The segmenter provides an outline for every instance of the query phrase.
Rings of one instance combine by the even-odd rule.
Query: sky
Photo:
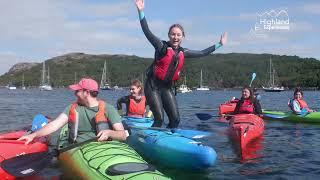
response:
[[[90,54],[118,54],[135,55],[143,57],[153,57],[154,49],[146,39],[141,29],[136,8],[133,0],[4,0],[0,0],[0,76],[6,72],[15,64],[21,62],[42,62],[50,58],[68,53],[79,52]],[[229,53],[233,52],[244,53],[269,53],[281,55],[296,55],[302,57],[312,57],[320,60],[320,50],[319,46],[320,40],[320,1],[278,0],[263,1],[241,0],[237,1],[227,0],[145,0],[145,16],[152,32],[161,39],[168,40],[167,34],[169,26],[175,23],[179,23],[184,27],[186,36],[182,43],[183,47],[196,50],[201,50],[219,42],[222,32],[228,32],[228,41],[226,45],[219,49],[214,53]]]

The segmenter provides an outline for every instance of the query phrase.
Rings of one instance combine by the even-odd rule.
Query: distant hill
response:
[[[320,87],[320,61],[313,58],[301,58],[297,56],[284,56],[264,54],[231,53],[229,54],[214,54],[206,57],[195,59],[186,59],[185,65],[181,77],[187,76],[187,83],[189,87],[194,87],[199,85],[200,75],[200,70],[203,69],[203,80],[205,85],[214,88],[227,88],[240,87],[248,84],[251,78],[251,73],[256,72],[257,76],[252,86],[259,87],[267,83],[268,77],[269,59],[271,58],[278,77],[277,81],[280,85],[291,88],[296,86],[305,87]],[[147,68],[154,60],[150,58],[142,58],[137,56],[119,55],[109,55],[105,54],[97,55],[93,55],[81,53],[71,53],[46,60],[46,66],[50,68],[50,76],[51,82],[54,87],[62,87],[74,83],[76,74],[77,81],[83,77],[91,77],[100,82],[104,61],[107,60],[107,64],[111,85],[128,86],[131,80],[135,78],[141,79],[145,77],[144,73]],[[10,82],[17,86],[21,86],[22,78],[22,74],[24,74],[26,86],[38,86],[41,80],[42,63],[21,63],[13,66],[9,71],[0,77],[0,86],[5,86]],[[183,78],[176,84],[178,85],[182,83]]]

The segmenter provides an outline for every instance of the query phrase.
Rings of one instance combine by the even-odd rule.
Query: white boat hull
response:
[[[50,91],[54,89],[49,85],[41,85],[43,86],[39,86],[39,89],[42,91]]]

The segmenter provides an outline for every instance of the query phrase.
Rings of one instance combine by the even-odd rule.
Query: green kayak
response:
[[[267,110],[263,110],[263,113],[264,119],[271,120],[284,120],[294,122],[311,123],[320,123],[320,112],[313,112],[303,116],[301,115],[297,115],[291,112],[272,111]]]
[[[59,154],[58,159],[64,173],[67,179],[88,179],[92,180],[101,179],[127,179],[140,179],[144,180],[155,179],[159,180],[166,179],[170,179],[158,171],[152,166],[142,159],[142,157],[134,150],[126,144],[118,141],[108,141],[106,142],[90,142]],[[68,147],[67,137],[68,139],[67,125],[61,131],[58,142],[58,150]],[[95,136],[94,133],[79,133],[77,140],[78,143],[89,139]]]

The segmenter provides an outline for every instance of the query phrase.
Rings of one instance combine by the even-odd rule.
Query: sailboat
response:
[[[186,75],[184,78],[184,83],[180,85],[178,89],[176,90],[181,93],[185,93],[192,92],[192,90],[191,89],[187,87],[186,82]]]
[[[42,75],[42,80],[40,85],[39,88],[42,91],[51,91],[53,89],[50,84],[50,78],[49,67],[48,69],[48,73],[46,76],[45,62],[44,60],[43,64]]]
[[[280,86],[275,85],[275,73],[276,73],[272,66],[272,61],[270,57],[270,59],[269,63],[270,61],[269,74],[269,82],[267,87],[262,86],[263,90],[267,92],[280,92],[285,90],[283,86],[279,87]]]
[[[26,88],[24,84],[25,79],[24,78],[24,74],[23,72],[22,78],[22,82],[21,89],[23,90],[27,89]]]
[[[207,86],[203,86],[203,82],[202,78],[203,80],[202,73],[202,68],[201,70],[200,83],[199,87],[195,90],[200,91],[206,91],[210,90]]]
[[[16,90],[17,89],[15,85],[14,86],[12,82],[8,82],[10,83],[5,87],[8,88],[10,90]]]
[[[110,85],[107,80],[107,71],[106,60],[104,63],[104,66],[101,78],[100,85],[100,89],[103,90],[110,90],[112,89]]]

